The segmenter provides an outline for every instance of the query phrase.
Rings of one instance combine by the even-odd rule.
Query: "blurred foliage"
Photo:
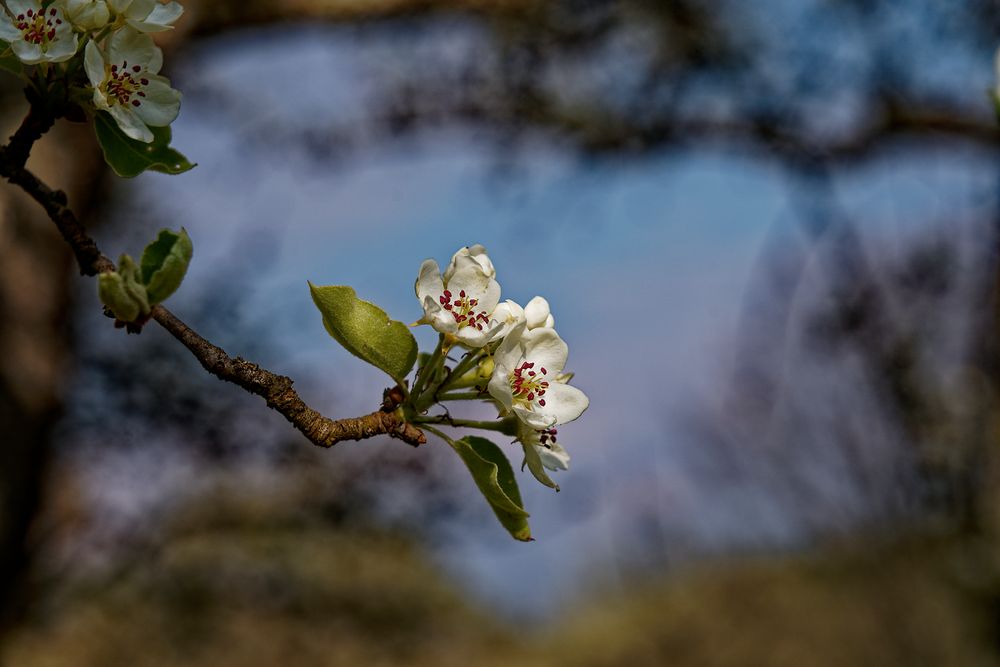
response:
[[[229,482],[179,509],[157,547],[136,552],[126,566],[101,577],[70,576],[57,599],[42,606],[0,657],[19,667],[199,666],[332,665],[530,665],[606,667],[621,665],[761,666],[838,665],[989,665],[997,642],[981,547],[957,546],[948,539],[913,538],[893,543],[877,538],[829,549],[825,556],[751,559],[639,582],[607,595],[595,591],[573,612],[543,632],[527,631],[528,624],[504,625],[488,612],[473,608],[408,541],[369,528],[331,523],[306,510],[310,492],[287,487],[259,495]]]

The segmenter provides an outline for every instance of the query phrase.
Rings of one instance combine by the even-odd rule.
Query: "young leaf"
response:
[[[500,448],[489,440],[472,436],[468,436],[458,441],[450,441],[451,445],[463,460],[470,471],[476,484],[488,502],[501,523],[515,539],[528,542],[532,539],[529,525],[527,519],[529,515],[523,508],[523,504],[512,467]]]
[[[150,304],[160,303],[170,296],[181,284],[193,254],[193,245],[185,229],[181,228],[180,233],[165,229],[161,230],[156,240],[146,246],[141,259],[141,280],[145,284]]]
[[[124,134],[110,115],[103,111],[97,113],[94,118],[95,131],[106,161],[119,176],[129,178],[136,176],[144,171],[149,170],[170,174],[179,174],[192,169],[195,165],[179,152],[169,147],[171,139],[171,131],[169,127],[150,127],[155,139],[150,143],[138,142]]]
[[[309,282],[313,301],[321,313],[324,325],[331,336],[352,354],[384,371],[400,385],[413,366],[417,356],[417,343],[406,325],[399,321],[391,320],[385,312],[373,304],[358,298],[353,288],[346,286],[316,286]]]
[[[0,68],[19,76],[23,75],[23,65],[19,58],[14,54],[8,42],[0,40]]]

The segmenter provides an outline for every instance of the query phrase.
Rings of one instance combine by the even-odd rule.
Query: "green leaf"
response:
[[[126,322],[134,322],[141,316],[149,315],[150,310],[145,287],[139,281],[139,270],[130,256],[123,254],[119,260],[119,269],[115,272],[103,273],[98,276],[98,294],[102,303],[110,309],[117,319]]]
[[[140,142],[125,135],[108,112],[97,112],[94,118],[95,131],[106,161],[119,176],[128,178],[133,177],[147,170],[170,174],[178,174],[191,170],[195,165],[179,152],[169,147],[171,139],[171,131],[169,127],[150,127],[155,139],[150,143]]]
[[[462,459],[470,471],[476,484],[490,505],[500,522],[514,538],[523,541],[530,541],[532,537],[527,519],[530,515],[523,509],[523,503],[511,465],[499,447],[487,439],[473,436],[468,436],[459,441],[448,441]]]
[[[8,42],[0,40],[0,68],[19,76],[23,76],[23,64],[18,57],[14,53]]]
[[[534,445],[522,443],[525,456],[524,464],[528,467],[533,476],[542,484],[559,492],[559,486],[548,476],[537,449]]]
[[[145,247],[141,261],[141,280],[145,284],[150,304],[161,303],[178,289],[185,275],[193,253],[193,245],[185,229],[181,228],[180,233],[165,229],[161,230],[156,240]]]
[[[353,288],[346,286],[316,286],[309,282],[313,301],[321,313],[324,325],[330,335],[355,356],[383,370],[400,385],[413,367],[417,356],[417,343],[407,326],[401,322],[390,319],[385,312],[373,304],[358,298]]]

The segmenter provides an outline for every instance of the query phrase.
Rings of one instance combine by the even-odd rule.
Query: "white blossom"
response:
[[[137,31],[145,33],[160,32],[172,29],[174,23],[182,14],[184,10],[180,4],[174,1],[163,4],[155,0],[107,0],[108,5],[112,12],[117,18],[116,26],[123,22]]]
[[[483,347],[503,331],[503,325],[492,316],[499,302],[500,288],[494,277],[486,272],[482,260],[461,251],[454,256],[448,277],[442,277],[437,262],[427,259],[421,266],[414,290],[425,312],[420,322],[428,324],[441,333],[452,335],[462,344],[471,347]]]
[[[39,2],[32,0],[7,0],[7,7],[11,13],[0,12],[0,39],[9,42],[14,54],[23,62],[30,65],[68,61],[78,50],[78,40],[61,7],[53,6],[44,10]]]
[[[94,32],[106,26],[110,20],[110,12],[105,0],[59,0],[66,15],[74,27],[84,33]]]
[[[507,412],[512,412],[526,425],[540,430],[576,420],[589,405],[589,400],[582,391],[556,379],[563,371],[568,355],[568,347],[554,329],[544,327],[528,330],[526,325],[520,325],[505,338],[494,354],[495,368],[488,387],[489,392]]]
[[[182,95],[170,87],[169,79],[158,75],[162,62],[162,53],[150,36],[125,27],[112,35],[104,52],[91,40],[85,50],[85,70],[94,89],[93,100],[98,110],[108,111],[126,136],[149,144],[154,138],[150,127],[163,127],[169,125],[178,115]]]

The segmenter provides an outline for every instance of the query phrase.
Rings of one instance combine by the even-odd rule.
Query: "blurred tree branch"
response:
[[[225,381],[236,384],[249,392],[264,398],[270,408],[281,414],[314,444],[321,447],[330,447],[344,440],[359,440],[386,434],[415,446],[426,441],[419,429],[405,422],[396,411],[396,403],[388,396],[381,410],[360,417],[337,420],[329,419],[308,406],[294,390],[292,379],[272,372],[244,359],[230,357],[225,351],[206,340],[162,305],[152,308],[151,317],[185,346],[208,372]],[[34,105],[23,123],[0,153],[0,174],[19,187],[43,207],[75,254],[82,274],[91,276],[116,270],[114,263],[103,254],[69,207],[64,193],[48,187],[24,166],[32,145],[53,125],[56,116]]]

